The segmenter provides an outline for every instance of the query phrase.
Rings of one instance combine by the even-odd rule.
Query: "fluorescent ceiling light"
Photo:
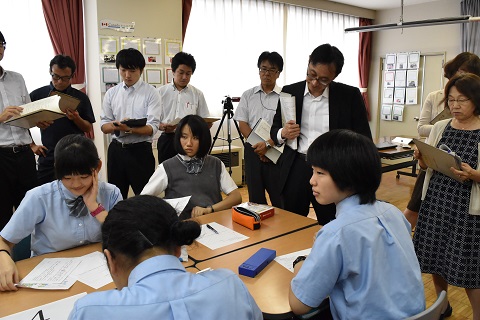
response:
[[[405,28],[425,26],[442,25],[459,23],[463,23],[474,22],[480,21],[480,17],[472,17],[469,15],[463,15],[465,16],[452,17],[414,21],[406,22],[401,21],[397,23],[385,24],[365,26],[350,28],[346,28],[344,32],[365,32],[385,30],[392,29],[401,29]]]

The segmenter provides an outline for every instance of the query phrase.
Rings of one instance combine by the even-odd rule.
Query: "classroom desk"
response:
[[[407,148],[401,148],[394,147],[390,148],[384,149],[379,149],[378,151],[381,158],[391,161],[398,160],[405,160],[392,164],[382,164],[382,173],[388,172],[400,169],[411,167],[411,172],[397,171],[397,175],[396,178],[399,179],[400,175],[404,175],[413,177],[417,177],[417,160],[413,159],[413,149]]]
[[[231,209],[225,210],[195,218],[201,224],[216,222],[224,226],[249,237],[248,239],[220,248],[213,250],[195,241],[187,250],[189,257],[197,262],[203,261],[209,259],[231,252],[263,242],[273,238],[277,237],[318,224],[316,220],[298,215],[275,207],[275,215],[261,222],[261,226],[259,230],[252,230],[245,227],[232,221]]]
[[[78,281],[68,290],[42,290],[22,288],[15,292],[0,292],[0,317],[2,317],[62,299],[71,296],[84,292],[88,293],[107,290],[115,288],[114,282],[110,283],[103,287],[96,290]],[[96,251],[101,252],[101,243],[95,243],[58,252],[46,254],[23,260],[16,262],[21,280],[36,266],[45,258],[74,257],[78,257]],[[182,264],[187,268],[192,267],[194,262],[190,260]]]
[[[254,278],[238,275],[245,284],[263,313],[265,319],[284,319],[293,316],[288,301],[288,294],[293,274],[288,270],[273,260],[263,271]],[[312,247],[314,234],[321,228],[317,225],[298,231],[261,243],[205,261],[197,263],[196,267],[201,270],[209,267],[213,269],[222,268],[226,268],[231,270],[238,274],[238,267],[252,255],[261,248],[266,248],[276,250],[276,255],[279,256]]]

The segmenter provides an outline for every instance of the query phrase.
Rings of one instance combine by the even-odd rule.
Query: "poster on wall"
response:
[[[165,42],[165,64],[171,64],[171,60],[175,55],[176,54],[182,50],[181,40],[176,40],[166,39]]]
[[[158,87],[162,85],[163,84],[162,77],[162,69],[146,69],[145,72],[145,82],[146,82],[154,86],[154,87]]]
[[[99,57],[100,63],[114,63],[115,61],[116,55],[119,50],[119,39],[118,37],[110,36],[99,35]]]
[[[395,70],[396,66],[396,54],[392,53],[393,54],[386,54],[385,65],[386,70]]]
[[[382,105],[381,110],[381,119],[387,121],[391,121],[392,119],[392,105]]]
[[[121,37],[121,49],[127,49],[132,48],[137,50],[141,52],[141,39],[137,37],[131,36],[133,37]]]
[[[384,78],[384,87],[387,88],[394,87],[395,75],[395,71],[385,71]]]
[[[394,95],[394,88],[385,88],[384,91],[383,96],[383,100],[382,98],[383,103],[393,103]]]
[[[411,88],[406,88],[406,99],[405,104],[410,105],[416,105],[417,103],[417,88],[415,87]]]
[[[406,78],[407,70],[397,70],[395,73],[395,87],[405,87],[406,85]]]
[[[145,60],[147,64],[161,64],[162,62],[161,51],[161,39],[159,38],[144,38],[143,41],[143,53],[145,57]]]
[[[405,100],[405,88],[395,88],[394,91],[394,103],[397,104],[404,104]]]
[[[419,68],[420,56],[420,52],[418,51],[416,52],[409,52],[408,57],[408,69],[417,69]]]
[[[393,105],[392,112],[392,120],[395,121],[403,121],[403,116],[404,106],[402,105]]]
[[[407,73],[407,87],[417,87],[418,85],[418,69],[414,69],[416,70],[408,70]]]
[[[166,68],[165,71],[165,78],[166,83],[171,83],[173,79],[173,72],[171,68]]]
[[[398,70],[407,69],[408,63],[408,53],[397,53],[396,58],[396,69]]]

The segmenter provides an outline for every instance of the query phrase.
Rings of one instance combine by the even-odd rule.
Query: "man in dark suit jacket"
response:
[[[319,224],[324,225],[335,218],[335,204],[319,205],[314,198],[309,181],[312,175],[312,168],[306,161],[306,154],[308,147],[315,138],[331,129],[349,129],[371,138],[371,133],[363,99],[358,88],[339,83],[333,81],[341,72],[344,62],[343,54],[335,47],[328,44],[323,44],[315,49],[310,56],[307,72],[306,80],[283,87],[282,91],[295,97],[295,106],[296,120],[286,119],[282,123],[282,96],[280,99],[271,129],[271,137],[277,145],[286,144],[283,154],[277,163],[280,168],[279,184],[282,191],[281,195],[284,209],[304,216],[308,215],[310,203],[312,203],[316,213]],[[297,150],[291,149],[289,141],[297,141]]]

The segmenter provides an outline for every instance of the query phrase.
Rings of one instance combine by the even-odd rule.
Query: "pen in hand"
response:
[[[206,225],[208,229],[212,230],[214,233],[219,234],[218,231],[208,224]]]

